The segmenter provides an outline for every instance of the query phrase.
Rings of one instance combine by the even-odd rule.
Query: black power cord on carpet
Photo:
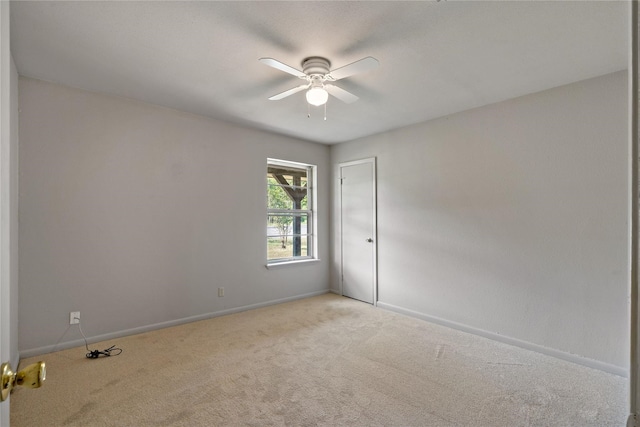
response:
[[[114,345],[110,347],[109,348],[102,351],[97,350],[89,351],[86,355],[87,358],[97,358],[101,356],[109,357],[110,356],[116,356],[122,353],[122,349],[118,348]],[[113,354],[111,353],[115,351],[117,351],[117,353]],[[88,348],[87,346],[87,350],[89,350]]]
[[[78,324],[79,329],[83,337],[87,351],[85,358],[94,359],[101,357],[117,356],[117,355],[121,354],[123,350],[114,346],[114,345],[102,351],[98,350],[89,350],[87,339],[82,330],[79,322]]]

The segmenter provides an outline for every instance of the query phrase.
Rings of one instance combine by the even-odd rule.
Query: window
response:
[[[267,170],[267,198],[268,202],[267,217],[267,260],[269,264],[309,259],[315,259],[316,254],[315,245],[315,172],[316,166],[272,159],[268,159]]]

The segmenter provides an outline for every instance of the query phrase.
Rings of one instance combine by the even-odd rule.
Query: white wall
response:
[[[125,99],[106,96],[21,77],[20,82],[20,268],[19,332],[21,355],[49,351],[58,340],[63,344],[81,338],[75,327],[65,334],[70,311],[80,311],[83,329],[88,336],[116,336],[123,331],[134,332],[151,325],[162,326],[186,319],[237,308],[328,291],[329,277],[329,147],[242,128],[233,125]],[[318,168],[318,192],[319,264],[266,270],[266,162],[268,157],[317,164]],[[217,297],[217,287],[225,287],[225,297]]]
[[[423,317],[430,317],[489,336],[513,338],[512,342],[558,355],[595,360],[596,367],[624,374],[628,366],[629,307],[628,262],[628,190],[627,73],[621,72],[572,84],[332,147],[333,185],[337,192],[337,163],[374,156],[378,158],[378,211],[379,305]],[[340,252],[338,235],[333,237],[332,288],[339,289],[338,273]]]

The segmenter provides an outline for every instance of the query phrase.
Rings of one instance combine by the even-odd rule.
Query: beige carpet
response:
[[[84,346],[21,361],[21,367],[38,359],[47,362],[47,381],[42,389],[17,389],[11,397],[11,427],[56,426],[317,426],[624,426],[627,412],[627,380],[616,376],[390,312],[330,294],[95,344],[89,347],[103,349],[115,343],[125,351],[119,356],[94,360],[86,359]]]

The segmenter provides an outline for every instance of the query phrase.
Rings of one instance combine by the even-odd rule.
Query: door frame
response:
[[[1,1],[0,6],[0,185],[0,272],[0,362],[11,362],[14,369],[17,369],[17,360],[12,360],[13,350],[11,340],[12,320],[10,300],[11,301],[10,265],[11,257],[9,242],[10,221],[9,219],[10,213],[8,204],[9,200],[9,182],[10,178],[9,171],[10,160],[9,153],[11,142],[11,75],[10,30],[9,2]],[[0,404],[0,425],[8,427],[10,422],[10,397]]]
[[[372,166],[372,195],[373,216],[372,220],[373,256],[373,306],[377,306],[378,300],[378,260],[377,249],[378,245],[377,232],[377,159],[375,157],[361,159],[338,163],[338,182],[339,186],[338,209],[338,219],[339,229],[337,235],[339,242],[338,246],[340,251],[340,267],[339,271],[340,295],[344,295],[343,290],[343,270],[344,266],[343,253],[343,238],[342,197],[342,168],[362,164],[370,163]]]
[[[640,139],[639,141],[640,99],[638,93],[640,65],[640,14],[637,1],[631,1],[629,8],[630,37],[629,87],[629,116],[630,194],[630,223],[629,227],[630,239],[630,320],[630,351],[629,382],[629,415],[627,421],[627,426],[632,427],[638,426],[640,405],[640,294],[639,288],[640,278],[640,240],[640,225],[639,182],[640,176],[639,169]]]

